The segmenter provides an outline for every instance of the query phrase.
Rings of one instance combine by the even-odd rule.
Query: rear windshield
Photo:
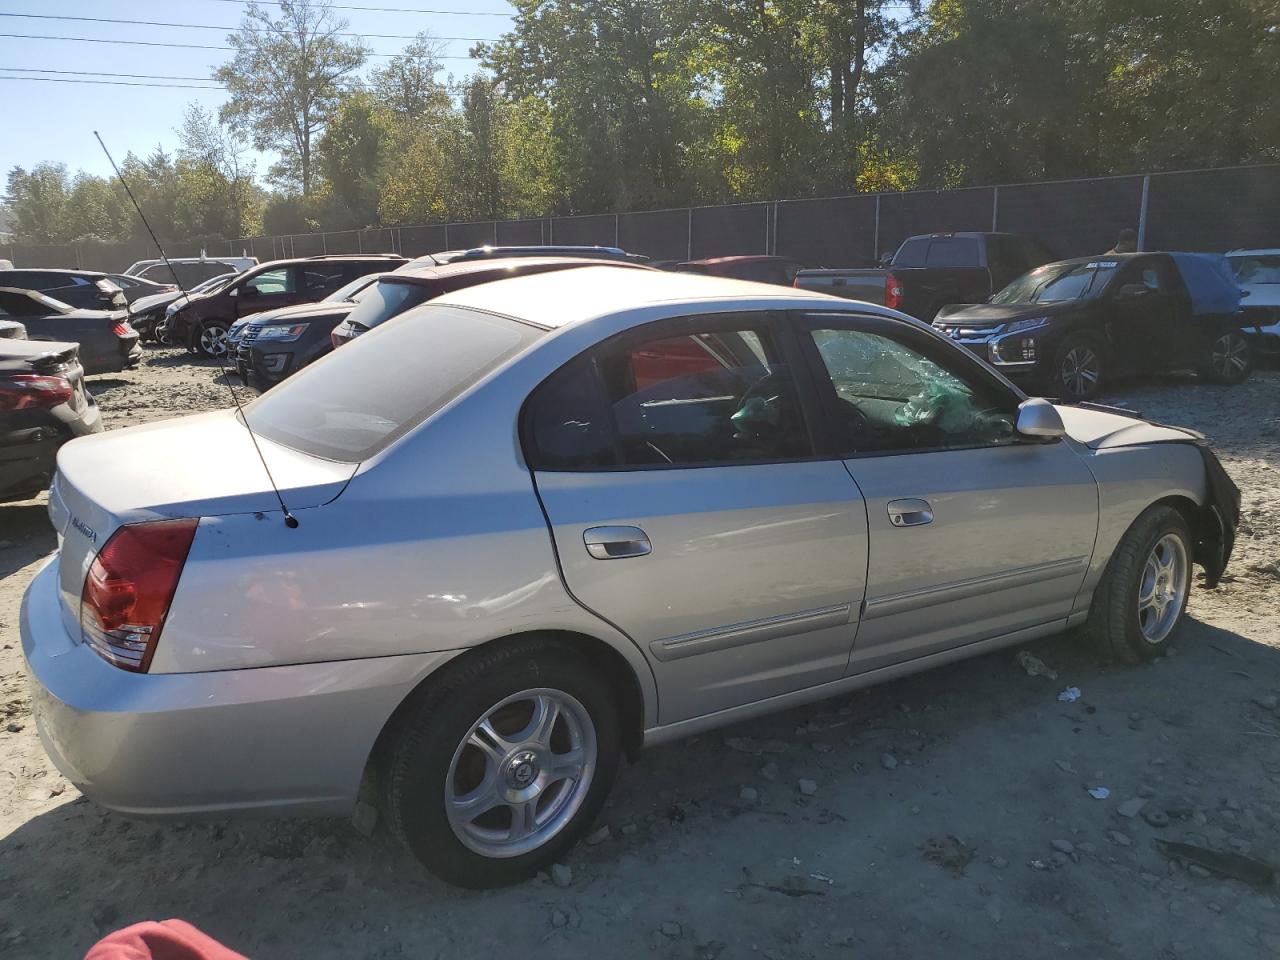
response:
[[[245,416],[253,431],[273,441],[321,458],[347,462],[363,461],[413,428],[484,376],[537,340],[546,331],[512,319],[458,307],[426,306],[394,325],[345,345],[322,362],[306,368],[258,398],[246,409]]]
[[[370,329],[433,297],[436,292],[431,286],[384,278],[362,295],[358,304],[347,317],[349,322]]]

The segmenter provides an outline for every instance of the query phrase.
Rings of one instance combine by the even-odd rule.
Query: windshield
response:
[[[388,278],[369,288],[348,316],[348,322],[366,329],[370,329],[403,312],[432,298],[436,292],[433,287],[417,283],[402,282]]]
[[[1015,280],[992,297],[991,302],[998,304],[1030,303],[1088,299],[1100,294],[1119,265],[1115,260],[1101,260],[1084,263],[1051,264],[1037,268]]]
[[[377,274],[373,275],[366,275],[356,278],[324,298],[323,302],[329,302],[336,303],[349,301],[356,302],[363,298],[356,298],[356,294],[372,284],[377,280]]]
[[[1243,285],[1270,284],[1280,284],[1280,254],[1252,254],[1248,255],[1228,256],[1228,262],[1238,282]]]
[[[508,318],[456,307],[428,306],[402,323],[394,324],[338,350],[265,393],[246,408],[245,417],[253,431],[276,442],[322,458],[358,463],[397,439],[544,334],[542,329]]]

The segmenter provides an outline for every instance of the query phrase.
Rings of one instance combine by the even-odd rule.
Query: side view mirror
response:
[[[1066,434],[1065,426],[1060,415],[1053,404],[1042,398],[1030,398],[1019,404],[1015,430],[1021,435],[1045,440],[1060,438]]]
[[[1144,284],[1140,283],[1129,283],[1120,287],[1115,297],[1122,300],[1137,299],[1145,296],[1151,293],[1151,289]]]
[[[240,288],[240,293],[245,296],[251,297],[260,295],[260,291],[256,286],[249,285]]]
[[[893,256],[894,256],[892,252],[883,252],[879,259],[880,265],[886,268],[892,266]]]

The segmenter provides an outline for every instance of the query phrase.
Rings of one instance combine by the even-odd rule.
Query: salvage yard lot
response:
[[[61,779],[43,754],[30,713],[17,629],[21,593],[54,543],[41,499],[0,509],[0,956],[75,957],[104,932],[144,918],[182,917],[253,957],[489,957],[518,945],[599,957],[1045,957],[1274,957],[1280,954],[1280,904],[1277,895],[1172,863],[1157,850],[1158,837],[1280,862],[1280,373],[1262,370],[1242,387],[1209,387],[1180,376],[1125,385],[1105,397],[1158,420],[1206,432],[1244,495],[1240,537],[1227,577],[1215,591],[1194,591],[1175,656],[1141,667],[1106,667],[1065,637],[1029,646],[1058,677],[1028,676],[1013,649],[656,749],[622,772],[595,834],[552,877],[485,894],[459,892],[432,880],[378,828],[368,840],[344,821],[137,824],[97,809]],[[150,350],[140,370],[90,380],[111,429],[229,405],[215,370],[174,351]],[[1072,685],[1083,693],[1077,702],[1059,702],[1056,695]]]

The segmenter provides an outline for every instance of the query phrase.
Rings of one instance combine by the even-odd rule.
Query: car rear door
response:
[[[660,690],[660,720],[664,725],[830,681],[843,676],[855,633],[866,570],[866,514],[861,498],[839,459],[815,457],[806,384],[796,384],[794,341],[776,317],[763,313],[708,315],[657,322],[605,343],[552,375],[531,397],[523,417],[523,439],[568,589],[578,602],[627,633],[650,661]]]
[[[1153,255],[1134,259],[1122,266],[1105,294],[1111,301],[1109,334],[1115,361],[1123,369],[1164,371],[1188,354],[1187,343],[1192,339],[1190,301],[1175,266],[1169,258]]]
[[[814,312],[796,317],[805,332],[801,339],[828,410],[835,445],[865,500],[868,518],[869,561],[865,605],[850,665],[851,673],[864,672],[989,638],[1064,627],[1092,555],[1098,516],[1096,484],[1089,470],[1065,441],[1043,442],[1018,438],[1013,429],[1019,397],[966,354],[931,333],[882,318]]]

